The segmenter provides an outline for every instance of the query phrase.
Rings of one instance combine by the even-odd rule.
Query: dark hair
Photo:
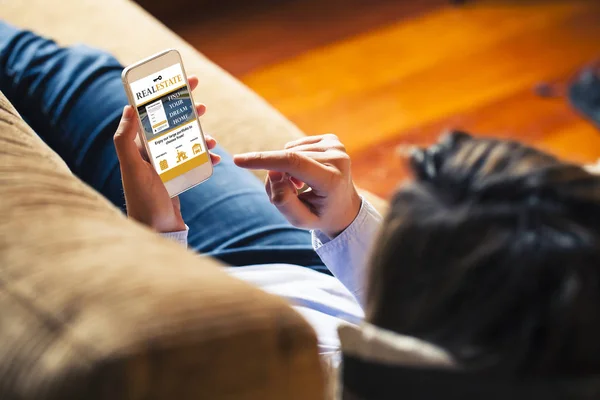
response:
[[[600,372],[600,179],[576,165],[562,162],[547,154],[515,142],[475,138],[457,131],[426,150],[415,151],[410,161],[416,180],[398,190],[394,197],[371,260],[366,312],[368,321],[384,328],[430,341],[447,349],[464,368],[493,371],[502,374],[528,376]]]

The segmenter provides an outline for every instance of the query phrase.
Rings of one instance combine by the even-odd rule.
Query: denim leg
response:
[[[190,228],[188,241],[191,246],[233,265],[265,264],[272,263],[288,263],[306,266],[324,272],[328,271],[312,248],[310,232],[292,226],[269,201],[262,183],[251,173],[235,166],[230,155],[218,146],[214,151],[223,157],[221,163],[214,168],[213,176],[206,182],[180,195],[181,207],[184,219]]]
[[[105,196],[114,204],[124,209],[124,203],[120,172],[112,138],[127,100],[120,77],[123,68],[115,58],[106,52],[81,45],[63,48],[52,41],[14,27],[0,21],[0,89],[43,140],[64,159],[74,173]],[[288,263],[306,266],[324,272],[328,271],[312,249],[309,232],[291,226],[269,202],[261,182],[247,171],[237,168],[230,156],[219,146],[215,151],[223,157],[221,164],[216,167],[212,179],[180,195],[183,217],[190,229],[189,245],[197,251],[211,255],[231,265],[245,265],[267,263]]]
[[[102,193],[119,207],[124,207],[124,198],[119,184],[118,165],[112,143],[112,134],[116,128],[123,106],[128,103],[119,77],[123,67],[110,55],[85,46],[61,48],[52,41],[0,22],[0,89],[29,124],[52,149],[60,155],[75,174]]]

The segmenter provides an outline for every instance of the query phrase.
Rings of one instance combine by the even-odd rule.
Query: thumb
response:
[[[134,117],[134,109],[130,106],[125,106],[123,112],[121,120],[113,139],[116,151],[119,161],[122,166],[132,166],[144,161],[143,160],[135,141],[137,134],[138,124]]]
[[[269,188],[268,192],[272,203],[288,220],[293,225],[297,227],[306,228],[312,227],[318,223],[318,217],[309,209],[308,205],[301,201],[298,197],[297,190],[294,184],[288,175],[284,173],[273,171],[269,171]]]

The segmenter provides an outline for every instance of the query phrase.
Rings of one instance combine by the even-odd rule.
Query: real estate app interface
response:
[[[147,141],[153,163],[163,182],[166,182],[195,168],[209,161],[209,156],[203,144],[199,123],[195,117],[192,100],[184,78],[181,64],[175,64],[139,80],[132,82],[130,86]]]

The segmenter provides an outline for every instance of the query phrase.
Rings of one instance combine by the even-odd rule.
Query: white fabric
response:
[[[335,238],[331,239],[321,232],[313,232],[313,247],[335,277],[329,276],[301,266],[284,264],[273,264],[236,267],[228,267],[227,271],[232,275],[255,285],[270,293],[276,294],[289,300],[294,308],[314,327],[319,340],[319,347],[321,354],[337,353],[340,346],[337,329],[341,322],[360,324],[365,315],[358,301],[363,301],[365,286],[365,272],[366,262],[372,243],[381,223],[381,215],[364,199],[359,214],[347,229]],[[186,246],[188,230],[162,234]]]

